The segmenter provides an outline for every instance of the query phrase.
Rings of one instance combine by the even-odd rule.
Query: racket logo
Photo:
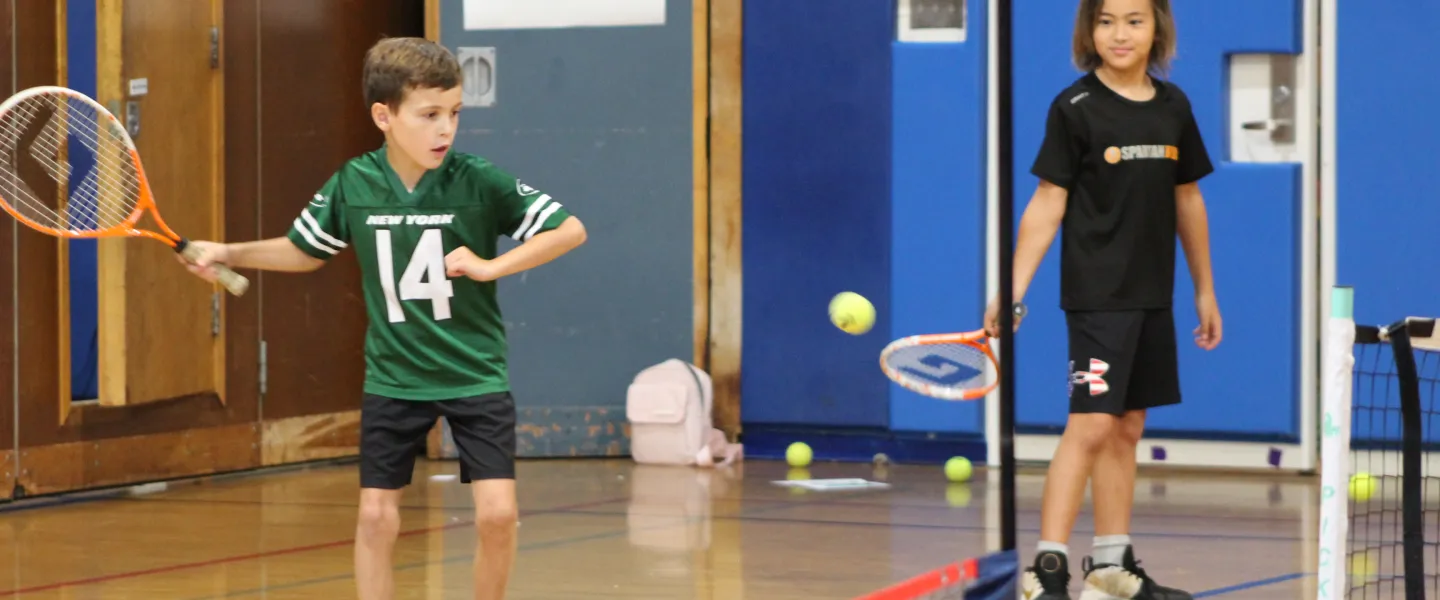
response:
[[[941,354],[931,353],[915,361],[919,366],[901,366],[900,370],[910,375],[924,379],[938,385],[951,386],[975,377],[979,375],[980,371],[971,366],[961,363]]]
[[[1074,387],[1078,385],[1086,385],[1090,396],[1097,396],[1109,392],[1108,384],[1103,376],[1108,372],[1110,364],[1098,359],[1090,359],[1090,369],[1086,371],[1074,371],[1074,360],[1070,361],[1069,392],[1073,394]]]

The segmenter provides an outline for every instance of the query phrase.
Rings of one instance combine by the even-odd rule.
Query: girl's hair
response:
[[[1094,46],[1094,30],[1097,25],[1105,0],[1081,0],[1077,12],[1073,40],[1073,61],[1078,68],[1087,72],[1102,66],[1103,60]],[[1152,49],[1148,58],[1148,69],[1152,76],[1160,76],[1168,73],[1169,63],[1175,54],[1176,42],[1176,31],[1170,0],[1150,0],[1155,21],[1155,31]]]

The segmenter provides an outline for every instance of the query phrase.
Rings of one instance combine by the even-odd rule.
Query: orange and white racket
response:
[[[976,400],[984,397],[998,385],[998,362],[990,346],[988,336],[983,329],[970,332],[914,335],[894,340],[882,350],[880,357],[881,368],[887,376],[901,386],[926,396],[944,400]]]
[[[145,237],[165,243],[193,264],[199,252],[162,220],[135,145],[121,122],[99,103],[78,91],[56,86],[41,86],[21,91],[0,104],[0,207],[24,224],[43,233],[63,238]],[[222,265],[212,265],[218,274],[218,281],[232,294],[240,296],[248,289],[249,280]],[[159,232],[137,229],[136,225],[147,211],[158,225]]]
[[[981,329],[968,332],[912,335],[894,340],[883,349],[880,355],[881,370],[893,381],[905,388],[926,396],[939,399],[969,401],[983,398],[997,387],[999,380],[999,363],[991,347],[989,335]],[[1025,304],[1017,303],[1014,309],[1016,322],[1026,314]]]

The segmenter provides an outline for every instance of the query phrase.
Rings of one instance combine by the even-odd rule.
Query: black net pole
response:
[[[1425,598],[1424,545],[1424,528],[1421,498],[1423,490],[1422,453],[1423,433],[1418,369],[1412,347],[1410,333],[1407,322],[1401,321],[1390,328],[1390,339],[1399,387],[1402,431],[1402,490],[1403,576],[1406,600],[1421,600]]]
[[[1015,422],[1015,350],[1013,330],[1015,298],[1013,292],[1014,223],[1013,208],[1012,43],[1012,0],[996,0],[997,95],[997,151],[998,203],[999,301],[1001,309],[999,319],[1000,363],[999,382],[999,426],[1001,461],[1001,507],[1002,551],[1017,549],[1017,540],[1014,436]]]

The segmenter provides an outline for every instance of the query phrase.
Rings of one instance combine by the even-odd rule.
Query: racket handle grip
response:
[[[247,278],[232,270],[227,265],[213,263],[209,266],[217,272],[217,281],[235,296],[243,296],[249,288],[249,282]],[[184,258],[192,263],[196,262],[199,256],[199,250],[186,241],[181,243],[180,253]]]
[[[211,266],[216,270],[218,277],[218,281],[231,293],[236,296],[241,296],[245,294],[249,286],[249,281],[247,278],[224,265],[215,264]]]

